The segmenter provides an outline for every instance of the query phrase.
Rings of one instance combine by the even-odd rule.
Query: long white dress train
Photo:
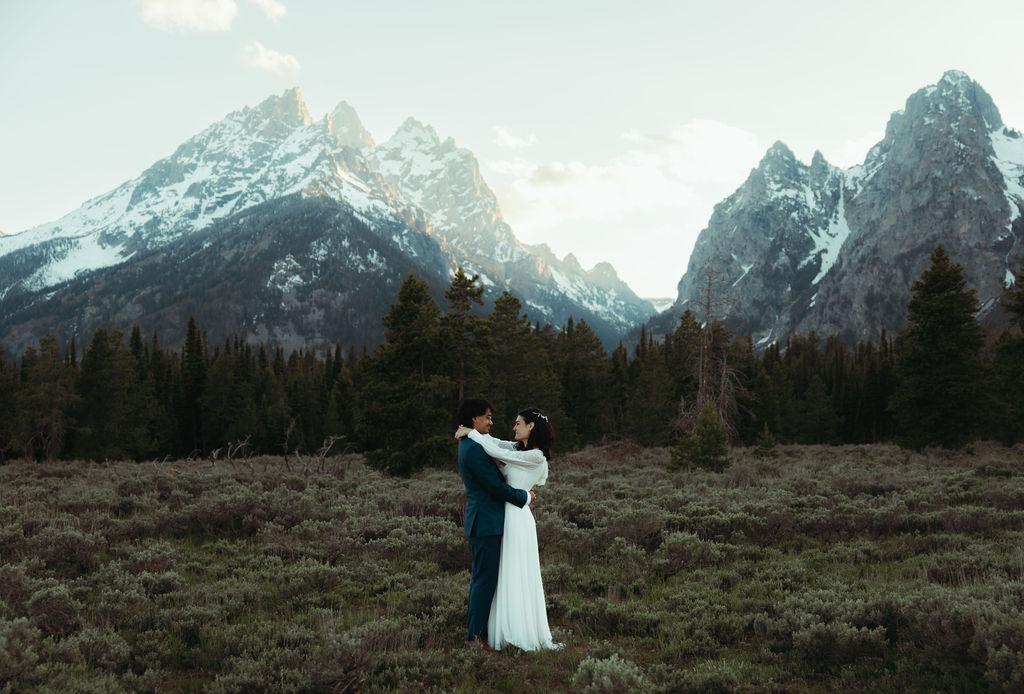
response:
[[[553,642],[548,623],[540,566],[535,520],[529,505],[520,508],[506,502],[497,588],[492,602],[488,625],[488,643],[499,651],[505,644],[512,644],[524,650],[553,649],[561,648],[562,644]],[[501,472],[512,487],[528,490],[547,481],[548,463],[542,452],[536,449],[521,451],[515,449],[513,443],[470,431],[469,437],[481,445],[489,456],[506,464]]]

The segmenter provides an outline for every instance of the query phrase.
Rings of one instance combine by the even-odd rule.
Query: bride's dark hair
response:
[[[547,459],[551,459],[550,448],[554,438],[554,430],[547,417],[539,408],[529,407],[517,413],[527,423],[533,423],[534,425],[524,447],[523,442],[517,442],[516,447],[521,450],[536,449],[540,450]]]

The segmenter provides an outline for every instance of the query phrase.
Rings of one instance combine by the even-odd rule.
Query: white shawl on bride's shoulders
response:
[[[486,434],[482,434],[475,430],[471,430],[468,434],[469,438],[482,446],[489,456],[504,463],[516,466],[534,473],[534,485],[544,485],[547,479],[548,471],[548,461],[539,449],[517,450],[513,442],[498,439]]]

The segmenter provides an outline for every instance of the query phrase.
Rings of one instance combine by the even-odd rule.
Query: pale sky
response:
[[[869,0],[685,1],[520,0],[503,4],[475,1],[225,0],[43,0],[2,3],[0,15],[0,232],[11,234],[53,220],[137,175],[189,138],[229,113],[298,85],[315,120],[344,100],[351,104],[377,142],[384,142],[409,115],[475,153],[513,231],[524,244],[547,243],[560,257],[572,252],[586,268],[607,260],[641,297],[673,297],[697,235],[706,225],[714,205],[736,189],[774,141],[783,140],[806,163],[816,149],[843,169],[860,162],[909,95],[954,68],[968,73],[992,96],[1007,125],[1024,130],[1024,4],[1018,0],[932,1]]]

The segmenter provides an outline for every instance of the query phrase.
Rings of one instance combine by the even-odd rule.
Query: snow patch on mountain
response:
[[[108,245],[104,244],[98,234],[76,238],[61,257],[42,267],[27,279],[23,286],[30,290],[36,290],[51,286],[75,277],[79,273],[92,268],[107,267],[121,263],[131,257],[122,254],[122,244]]]
[[[301,276],[302,267],[292,254],[288,254],[282,259],[275,261],[272,271],[267,283],[267,288],[277,288],[282,294],[286,294],[296,287],[302,286],[305,282]]]
[[[1021,215],[1020,206],[1024,204],[1024,137],[1021,133],[1004,128],[990,133],[993,155],[992,159],[1003,176],[1006,187],[1006,197],[1011,209],[1010,219],[1007,228]]]
[[[820,256],[820,265],[819,272],[812,281],[812,284],[818,284],[836,262],[843,245],[850,234],[850,227],[845,214],[845,190],[840,186],[840,197],[835,215],[831,221],[829,227],[818,232],[811,230],[810,235],[816,245],[811,255]]]

